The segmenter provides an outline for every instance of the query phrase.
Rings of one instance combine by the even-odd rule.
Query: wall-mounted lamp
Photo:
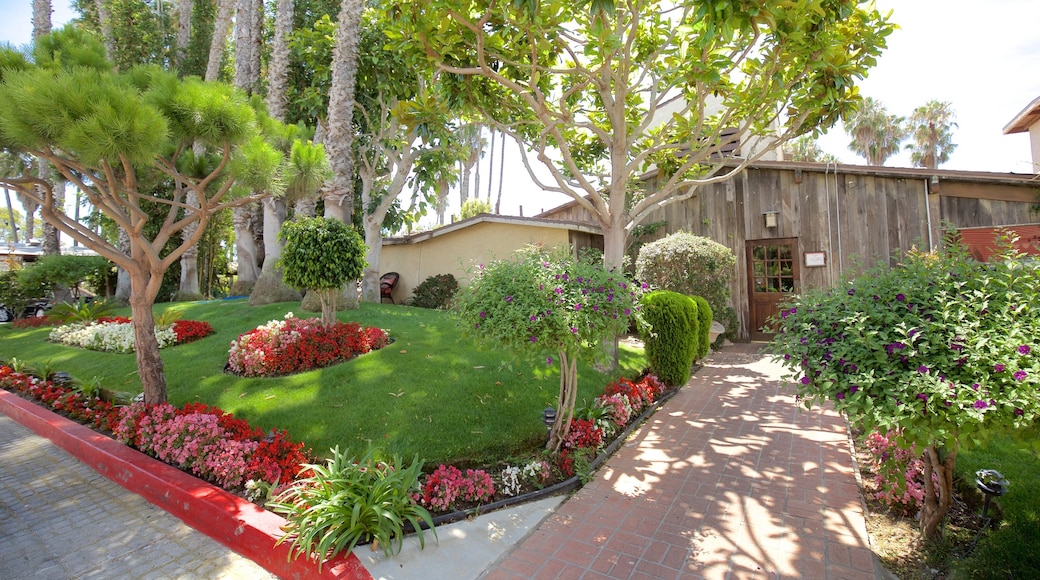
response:
[[[763,215],[766,228],[776,228],[777,226],[778,214],[780,213],[777,211],[766,211]]]

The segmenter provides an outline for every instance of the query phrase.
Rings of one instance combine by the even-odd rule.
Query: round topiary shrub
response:
[[[697,353],[699,331],[698,310],[697,303],[690,297],[673,291],[657,291],[645,295],[642,301],[644,321],[651,327],[644,335],[645,351],[651,371],[669,386],[680,386],[689,380],[693,362]]]
[[[710,334],[713,317],[712,309],[706,299],[700,296],[692,296],[698,308],[698,322],[697,345],[697,350],[695,359],[699,360],[707,355],[710,351]]]
[[[457,291],[459,286],[454,276],[449,273],[430,276],[415,288],[409,304],[413,306],[435,309],[446,309]]]
[[[717,316],[725,311],[731,295],[731,283],[735,275],[736,256],[729,248],[710,239],[684,231],[680,231],[661,239],[647,244],[640,249],[636,262],[636,279],[656,289],[668,290],[691,296],[700,296],[706,299],[713,313]],[[727,325],[727,333],[735,331],[734,327]]]

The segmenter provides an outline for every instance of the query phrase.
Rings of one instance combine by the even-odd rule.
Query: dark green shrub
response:
[[[429,277],[416,287],[409,304],[413,306],[435,309],[446,309],[458,289],[458,282],[452,274],[440,274]]]
[[[700,359],[706,356],[710,351],[710,336],[711,324],[713,319],[712,310],[706,299],[700,296],[692,296],[698,308],[698,321],[697,346],[696,359]]]
[[[731,283],[735,275],[736,257],[729,248],[708,238],[681,231],[647,244],[640,249],[636,262],[635,278],[655,289],[669,290],[691,296],[701,296],[705,298],[716,316],[724,312],[731,295]],[[735,332],[736,327],[727,325],[727,333]]]
[[[689,380],[693,362],[697,353],[697,340],[699,335],[698,310],[697,303],[690,297],[673,291],[656,291],[643,297],[643,316],[650,328],[644,336],[646,354],[651,371],[669,386],[679,386]]]

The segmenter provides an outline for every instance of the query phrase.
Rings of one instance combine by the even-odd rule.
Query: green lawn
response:
[[[544,443],[545,428],[541,421],[541,409],[555,404],[559,380],[558,367],[546,367],[544,358],[515,360],[508,352],[479,347],[460,333],[446,312],[397,305],[363,303],[358,311],[341,312],[338,319],[386,329],[395,341],[386,348],[338,365],[288,377],[272,378],[243,378],[224,373],[229,343],[242,333],[291,311],[304,318],[318,315],[299,311],[299,303],[284,303],[252,308],[244,299],[158,305],[157,312],[173,306],[182,310],[184,319],[209,321],[217,333],[203,340],[162,350],[170,402],[177,405],[195,401],[216,405],[264,429],[283,428],[322,455],[335,445],[361,452],[370,441],[389,452],[411,457],[415,453],[428,463],[486,464],[533,452]],[[133,354],[102,353],[48,343],[49,328],[19,330],[4,324],[0,329],[0,360],[15,358],[34,364],[43,363],[81,379],[100,378],[103,387],[135,393],[141,390]],[[582,365],[579,401],[597,396],[612,377]],[[631,377],[646,365],[643,352],[621,346],[621,372]]]

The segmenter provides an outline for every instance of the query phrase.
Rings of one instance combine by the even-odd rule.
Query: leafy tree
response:
[[[601,354],[601,342],[623,332],[638,309],[642,289],[619,272],[605,270],[601,260],[575,260],[567,249],[561,247],[552,252],[533,246],[518,251],[512,260],[494,262],[478,270],[468,286],[458,291],[453,308],[463,328],[483,339],[511,352],[547,355],[546,364],[560,363],[560,387],[557,402],[557,419],[550,432],[548,447],[558,453],[569,430],[577,395],[577,362],[579,357]]]
[[[113,266],[111,262],[103,257],[97,256],[49,255],[41,258],[34,264],[19,271],[19,282],[23,287],[34,288],[43,288],[47,291],[53,291],[59,286],[70,289],[73,299],[79,299],[82,284],[86,282],[104,280]]]
[[[712,312],[718,315],[724,311],[730,298],[731,291],[730,284],[735,275],[736,257],[729,248],[708,238],[684,231],[680,231],[656,241],[645,244],[640,248],[636,263],[636,279],[655,288],[673,291],[690,296],[699,296],[707,300]]]
[[[365,268],[364,253],[366,248],[360,236],[353,228],[334,218],[313,217],[290,221],[283,226],[281,234],[285,244],[280,261],[285,282],[290,285],[315,291],[320,298],[322,310],[322,323],[327,326],[334,324],[336,319],[336,298],[344,284],[360,277]]]
[[[148,404],[166,400],[166,383],[154,328],[152,308],[161,286],[164,272],[198,241],[212,215],[226,207],[253,201],[248,197],[236,198],[235,177],[241,175],[255,181],[270,177],[249,172],[254,160],[271,154],[273,148],[255,135],[256,114],[243,97],[229,87],[190,79],[183,81],[154,67],[136,68],[122,74],[111,73],[104,67],[74,67],[70,59],[61,64],[69,68],[38,66],[4,71],[0,89],[0,147],[34,155],[50,164],[58,174],[81,190],[90,203],[129,234],[130,252],[125,252],[92,229],[65,214],[49,183],[30,175],[0,180],[40,203],[45,221],[126,270],[132,286],[130,297],[139,374]],[[202,142],[220,153],[212,172],[199,179],[181,169],[192,143]],[[138,184],[159,175],[179,184],[169,199],[147,195]],[[144,230],[150,216],[141,206],[148,201],[167,208],[162,225],[154,237],[145,237]],[[172,252],[162,253],[163,246],[191,223],[199,226],[191,238],[183,240]],[[183,191],[195,191],[197,206],[186,203]]]
[[[907,135],[903,124],[904,118],[889,114],[882,103],[867,96],[863,101],[859,108],[845,120],[846,130],[852,139],[848,146],[850,150],[866,159],[870,166],[882,166],[886,160],[900,150],[900,145]]]
[[[778,331],[772,345],[807,408],[831,400],[836,410],[847,415],[852,423],[867,430],[877,429],[892,436],[901,433],[901,447],[923,449],[925,497],[920,520],[922,536],[933,539],[952,502],[954,469],[959,446],[976,444],[998,434],[1011,432],[1035,440],[1035,425],[1040,413],[1040,343],[1040,308],[1040,273],[1011,248],[1011,240],[1004,240],[998,260],[987,263],[975,262],[962,247],[953,246],[934,254],[911,253],[897,268],[884,265],[834,288],[804,292],[783,306],[775,323]]]
[[[957,127],[957,123],[953,121],[955,113],[951,107],[951,103],[932,100],[914,110],[907,124],[907,130],[914,142],[905,147],[911,151],[911,159],[915,166],[935,169],[941,164],[947,161],[957,145],[952,142],[952,128]]]
[[[398,26],[393,39],[398,47],[427,56],[441,72],[458,103],[478,109],[482,121],[525,144],[523,162],[540,188],[569,195],[600,222],[605,240],[605,264],[621,268],[628,232],[659,207],[691,197],[698,185],[725,180],[742,171],[747,164],[792,138],[831,126],[859,100],[855,84],[876,61],[893,26],[868,3],[827,0],[816,3],[715,3],[653,0],[577,2],[558,0],[502,2],[477,1],[460,10],[456,0],[400,1],[387,4],[387,10]],[[736,140],[748,155],[735,164],[724,158],[722,150]],[[546,183],[531,170],[535,159],[551,171],[552,183]],[[656,169],[655,190],[649,191],[637,179]]]
[[[792,161],[812,162],[823,163],[836,163],[839,161],[837,157],[824,151],[813,137],[804,135],[787,143],[784,147],[785,157]]]

